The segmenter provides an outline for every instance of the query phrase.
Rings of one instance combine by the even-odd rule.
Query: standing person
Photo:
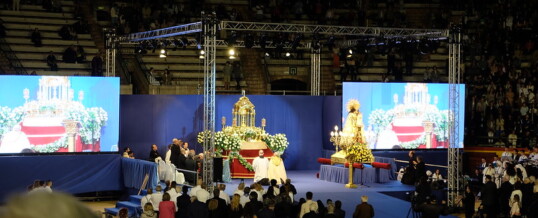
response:
[[[159,204],[159,218],[173,218],[175,217],[176,207],[173,201],[171,201],[171,197],[169,193],[164,193],[162,197],[162,201]]]
[[[481,190],[482,205],[484,206],[484,210],[488,217],[495,217],[496,211],[496,203],[498,200],[497,189],[496,184],[492,181],[492,177],[490,175],[486,175],[486,182],[483,186]]]
[[[520,210],[521,208],[520,197],[519,195],[515,195],[514,197],[514,201],[512,202],[510,206],[511,206],[510,213],[510,217],[515,218],[521,218],[521,214]]]
[[[368,196],[364,195],[361,198],[361,204],[357,205],[355,210],[353,214],[353,218],[369,218],[374,217],[374,210],[372,206],[373,205],[368,204]]]
[[[252,166],[253,166],[255,174],[254,177],[254,181],[255,183],[263,179],[268,177],[268,170],[269,162],[267,158],[264,158],[264,154],[263,150],[259,150],[259,156],[254,159],[253,162]]]
[[[243,78],[242,70],[241,69],[240,62],[236,61],[233,63],[232,74],[233,75],[235,82],[236,80],[236,87],[238,91],[239,89],[240,91],[241,87],[240,83]]]
[[[158,152],[158,148],[156,144],[154,144],[153,143],[152,148],[149,155],[149,161],[156,162],[154,161],[158,158],[161,158],[162,160],[162,158]]]
[[[91,63],[92,71],[92,76],[103,76],[103,70],[102,72],[103,66],[102,53],[100,52],[94,57],[93,58]]]
[[[224,67],[223,71],[224,75],[224,79],[225,87],[226,90],[230,90],[229,89],[231,78],[233,68],[231,62],[229,61],[227,61],[225,66]]]
[[[463,201],[465,210],[465,217],[468,218],[472,218],[475,212],[475,197],[472,191],[471,192],[471,188],[468,184],[466,187]]]

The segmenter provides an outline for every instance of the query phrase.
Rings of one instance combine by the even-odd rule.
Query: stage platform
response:
[[[314,170],[310,171],[288,171],[287,174],[296,188],[298,193],[295,197],[296,202],[301,198],[305,198],[306,192],[310,191],[313,192],[313,200],[321,200],[325,203],[327,199],[338,200],[342,201],[342,206],[346,213],[346,218],[351,217],[356,205],[360,203],[360,197],[366,194],[369,198],[369,203],[373,205],[376,218],[388,218],[405,217],[410,207],[410,202],[401,199],[396,197],[392,197],[384,193],[390,192],[406,194],[405,193],[414,191],[414,186],[404,185],[394,179],[382,184],[378,183],[371,183],[366,187],[362,187],[355,189],[351,189],[345,188],[343,184],[325,181],[316,178],[317,171]],[[227,187],[225,191],[231,196],[236,189],[241,180],[239,179],[233,179],[231,183],[227,183]],[[247,185],[253,182],[249,179],[244,181]],[[441,216],[444,217],[457,217],[455,216]],[[390,205],[390,209],[385,208]]]

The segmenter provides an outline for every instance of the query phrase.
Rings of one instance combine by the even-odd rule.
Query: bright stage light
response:
[[[165,49],[161,49],[160,52],[160,53],[159,57],[162,58],[166,58],[167,56],[166,54],[166,50]]]
[[[236,59],[236,57],[232,55],[228,57],[230,58],[228,59],[233,59],[231,60]]]
[[[204,50],[200,50],[199,60],[200,59],[205,59],[205,51]]]
[[[286,52],[285,56],[288,57],[290,57],[291,54],[288,52]]]
[[[228,53],[230,56],[234,56],[235,54],[235,49],[234,48],[230,48],[228,51]]]
[[[353,50],[351,49],[349,49],[348,52],[351,56],[353,54]]]

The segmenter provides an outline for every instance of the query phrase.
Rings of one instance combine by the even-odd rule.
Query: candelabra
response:
[[[331,136],[330,140],[335,147],[336,151],[331,157],[331,163],[345,163],[347,156],[347,149],[355,144],[355,134],[342,131],[339,131],[338,126],[334,126],[334,131],[329,132]],[[357,185],[353,184],[353,161],[348,161],[349,167],[348,165],[349,171],[349,182],[344,186],[347,188],[357,188]],[[338,151],[339,147],[341,150],[340,152]]]
[[[354,134],[352,133],[347,133],[339,130],[338,126],[335,126],[333,131],[330,132],[331,137],[330,140],[333,144],[335,146],[336,152],[337,153],[340,147],[340,149],[345,151],[346,150],[348,146],[353,145],[354,141],[353,142]]]

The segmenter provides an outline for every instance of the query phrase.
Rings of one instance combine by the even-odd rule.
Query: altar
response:
[[[230,172],[231,178],[254,178],[254,173],[252,164],[254,159],[259,156],[259,151],[263,149],[265,158],[271,159],[275,152],[283,153],[288,144],[287,139],[284,134],[279,134],[271,135],[265,132],[266,121],[264,117],[261,119],[260,126],[256,126],[256,113],[254,105],[244,94],[234,105],[232,111],[232,125],[228,126],[226,122],[226,117],[222,117],[222,130],[215,133],[215,146],[217,155],[221,155],[230,166]],[[198,139],[205,137],[202,132],[202,136]]]

